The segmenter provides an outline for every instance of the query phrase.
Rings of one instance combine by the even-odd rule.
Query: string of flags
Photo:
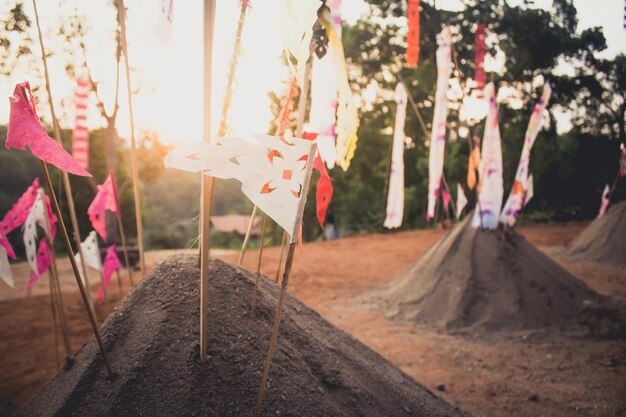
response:
[[[89,134],[86,122],[87,118],[88,100],[90,91],[89,86],[89,81],[84,77],[77,78],[77,85],[75,91],[75,126],[72,133],[72,156],[82,168],[87,169],[89,164]]]

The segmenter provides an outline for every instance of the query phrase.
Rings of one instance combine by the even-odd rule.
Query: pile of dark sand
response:
[[[609,300],[563,269],[512,229],[487,230],[471,227],[471,215],[452,230],[411,266],[408,271],[382,288],[367,295],[367,302],[390,317],[450,330],[462,330],[511,331],[552,327],[586,329],[602,335],[620,333],[620,326],[616,311],[604,307]]]
[[[626,265],[626,201],[611,205],[605,214],[602,218],[594,220],[588,227],[575,238],[567,248],[564,254],[564,256],[580,260],[600,263],[612,265]]]
[[[168,259],[138,285],[112,314],[102,327],[102,335],[113,366],[119,377],[109,382],[93,337],[76,355],[76,362],[70,370],[62,371],[19,412],[21,416],[237,416],[252,416],[275,309],[278,292],[276,286],[265,279],[261,282],[256,317],[251,317],[250,304],[254,283],[252,274],[219,260],[212,260],[209,307],[209,358],[203,367],[198,362],[199,273],[196,256],[177,256]],[[265,416],[425,416],[468,416],[435,396],[373,351],[331,324],[297,300],[288,296],[263,408]]]

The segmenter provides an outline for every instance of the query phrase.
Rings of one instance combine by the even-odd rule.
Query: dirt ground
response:
[[[289,291],[330,321],[368,345],[447,401],[478,416],[492,417],[519,416],[626,416],[626,342],[612,340],[593,340],[555,334],[539,336],[530,332],[482,337],[448,335],[418,326],[390,321],[360,304],[358,296],[391,280],[402,272],[445,233],[441,229],[390,234],[358,236],[334,241],[305,244],[303,253],[297,253]],[[30,297],[19,291],[0,290],[0,313],[4,319],[0,323],[0,412],[9,416],[55,374],[54,338],[46,280],[38,284]],[[597,291],[626,298],[626,268],[613,268],[559,259],[558,254],[566,244],[584,228],[584,223],[519,228],[522,234]],[[89,326],[71,276],[66,273],[62,278],[73,349],[78,349],[90,335]],[[118,302],[129,285],[122,274],[123,290],[120,294],[114,281],[105,304],[97,307],[98,319],[102,321]],[[279,248],[267,248],[265,252],[262,272],[274,278],[279,256]],[[172,251],[158,251],[147,255],[149,268]],[[244,265],[250,269],[256,266],[256,251],[246,254]],[[216,256],[236,262],[237,254],[220,253]],[[68,266],[61,261],[61,270],[69,271]],[[13,273],[18,276],[23,275],[16,268]]]

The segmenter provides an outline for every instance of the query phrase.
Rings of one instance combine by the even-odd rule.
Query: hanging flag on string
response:
[[[459,220],[461,216],[463,210],[467,204],[468,202],[461,184],[457,183],[457,202],[456,206],[457,208],[456,215],[456,219]]]
[[[315,157],[313,168],[319,172],[320,176],[317,183],[316,192],[316,213],[319,224],[324,229],[325,220],[328,207],[332,199],[333,193],[333,189],[332,182],[325,165],[320,156],[319,150]],[[307,140],[314,140],[318,137],[316,133],[304,132],[302,137]]]
[[[484,94],[489,103],[489,108],[487,116],[482,146],[479,183],[478,190],[479,210],[475,210],[472,225],[474,227],[483,227],[489,229],[496,229],[498,224],[503,196],[503,171],[501,141],[499,128],[498,115],[498,110],[496,102],[495,89],[493,83],[489,83],[485,88]]]
[[[474,135],[472,139],[472,149],[470,152],[468,160],[467,184],[471,191],[475,188],[477,179],[476,177],[476,173],[479,168],[480,164],[480,138],[478,135]]]
[[[534,181],[533,176],[534,175],[530,174],[527,179],[526,184],[526,190],[524,200],[524,205],[525,207],[532,198],[533,198],[534,194]]]
[[[403,220],[404,202],[404,152],[405,130],[406,111],[408,98],[408,94],[403,83],[397,83],[395,91],[396,111],[394,127],[390,172],[386,211],[386,217],[383,225],[387,228],[396,228],[401,226]]]
[[[35,107],[35,103],[28,81],[16,85],[13,96],[9,98],[10,104],[10,112],[6,143],[6,147],[20,150],[24,150],[28,147],[32,154],[44,162],[49,163],[60,169],[79,176],[92,176],[65,151],[62,146],[48,135],[39,122]]]
[[[483,91],[486,81],[486,73],[484,67],[484,61],[486,52],[485,35],[486,25],[483,23],[478,23],[475,35],[475,80],[479,98],[483,98]]]
[[[0,222],[0,232],[4,234],[5,236],[13,230],[22,225],[26,221],[30,209],[34,203],[37,196],[37,192],[40,187],[39,180],[37,177],[23,194]]]
[[[314,142],[297,138],[280,138],[264,135],[257,135],[250,137],[229,137],[217,138],[211,143],[204,142],[179,146],[168,153],[165,159],[165,167],[191,172],[203,171],[207,175],[224,179],[236,179],[242,183],[242,191],[250,200],[285,230],[291,236],[291,244],[296,242],[301,221],[315,155],[317,148]]]
[[[103,301],[105,289],[109,286],[113,273],[121,269],[122,265],[117,255],[116,247],[113,243],[108,249],[105,256],[104,263],[102,268],[103,276],[103,284],[99,287],[98,296],[98,301],[101,302]]]
[[[105,242],[107,242],[106,223],[106,210],[117,213],[120,211],[114,186],[114,182],[112,174],[109,175],[103,184],[98,186],[98,191],[88,209],[88,215],[92,225]]]
[[[313,34],[313,27],[317,19],[317,12],[320,6],[319,0],[281,0],[280,7],[280,28],[283,44],[283,48],[288,56],[286,60],[292,74],[296,74],[301,90],[305,82],[305,66],[310,56],[310,45]],[[296,66],[293,65],[292,59],[296,59]]]
[[[420,16],[419,12],[420,4],[419,0],[408,0],[407,15],[408,24],[407,43],[407,66],[414,69],[417,65],[419,59],[420,45]]]
[[[437,79],[435,103],[432,130],[429,153],[429,176],[428,197],[427,220],[433,219],[435,212],[435,206],[439,193],[443,173],[446,132],[447,108],[448,101],[447,96],[449,79],[451,72],[451,32],[446,26],[438,36],[438,46],[436,54],[437,68]]]
[[[162,46],[166,45],[170,41],[173,29],[173,4],[174,0],[160,0],[159,11],[158,9],[157,20],[155,27],[156,36],[158,43]]]
[[[531,115],[525,136],[524,143],[514,182],[513,188],[502,210],[500,217],[500,222],[512,226],[515,224],[524,203],[524,195],[526,191],[526,185],[529,173],[530,155],[540,129],[542,124],[542,118],[551,94],[551,89],[547,82],[544,86],[542,96],[535,106]]]
[[[326,53],[320,59],[314,54],[311,79],[311,104],[309,118],[309,130],[318,133],[317,139],[318,149],[322,159],[331,170],[335,165],[337,156],[336,143],[336,132],[338,87],[339,79],[337,75],[339,71],[338,53]],[[330,10],[331,20],[328,24],[334,27],[336,33],[341,39],[341,0],[333,0],[325,4]]]
[[[336,163],[345,171],[349,168],[350,162],[354,155],[357,145],[358,138],[357,133],[359,124],[358,111],[349,83],[344,51],[338,26],[334,21],[328,8],[323,8],[319,15],[319,22],[326,30],[329,42],[329,53],[326,55],[332,55],[334,60],[337,64],[338,89],[337,104],[336,145]]]
[[[87,169],[89,160],[89,134],[86,121],[89,95],[89,81],[84,77],[77,78],[77,86],[75,90],[75,126],[72,135],[72,156],[81,167]]]
[[[606,184],[601,197],[601,203],[599,211],[597,217],[599,219],[603,217],[606,212],[607,209],[610,202],[609,198],[610,192],[610,188],[608,184]]]
[[[6,284],[13,288],[14,287],[14,283],[8,257],[15,259],[15,254],[10,244],[0,231],[0,277],[4,280]]]
[[[37,281],[44,272],[50,268],[51,264],[52,255],[46,239],[42,239],[39,243],[38,249],[36,253],[36,262],[32,264],[28,261],[31,266],[32,272],[26,287],[31,288]]]

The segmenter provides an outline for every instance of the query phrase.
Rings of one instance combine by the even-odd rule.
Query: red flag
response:
[[[476,89],[478,89],[479,97],[482,97],[483,91],[486,81],[486,74],[484,68],[484,60],[486,51],[485,38],[485,33],[486,25],[483,23],[479,23],[475,35],[475,73]]]
[[[317,170],[320,174],[320,178],[318,179],[316,191],[316,212],[319,224],[323,229],[324,227],[325,219],[328,207],[332,199],[333,191],[332,181],[318,151],[314,163],[313,168]],[[303,139],[314,140],[317,138],[318,134],[314,133],[304,132]]]
[[[420,49],[420,21],[419,10],[420,4],[419,0],[408,0],[408,11],[407,15],[408,20],[407,49],[407,67],[416,67],[418,62]]]
[[[112,274],[120,269],[122,265],[117,255],[116,251],[116,247],[113,243],[107,250],[103,264],[103,270],[102,268],[103,278],[103,283],[100,287],[98,293],[98,301],[102,302],[104,295],[104,290],[109,284],[111,280]]]
[[[0,222],[0,232],[5,236],[12,231],[24,223],[28,217],[29,211],[36,199],[38,190],[40,186],[38,178],[36,178],[31,185],[23,194]]]
[[[103,184],[98,186],[98,192],[90,205],[88,209],[88,215],[94,228],[106,243],[107,240],[106,231],[105,214],[107,210],[117,213],[119,218],[119,208],[117,200],[113,176],[114,175],[110,174],[109,175]]]
[[[33,271],[27,284],[27,288],[32,287],[43,273],[50,267],[51,263],[51,256],[49,248],[45,238],[40,241],[39,246],[37,253],[37,265],[38,275]]]
[[[449,205],[451,200],[451,196],[446,190],[442,190],[442,197],[444,209],[446,212],[447,214],[449,207]]]
[[[35,108],[35,104],[28,81],[16,85],[13,96],[9,98],[10,104],[10,112],[6,143],[6,147],[25,151],[27,146],[33,155],[43,161],[51,164],[62,170],[81,176],[92,176],[77,163],[63,148],[58,142],[48,136],[39,121]]]
[[[81,77],[77,79],[77,86],[75,92],[75,126],[72,135],[72,155],[82,168],[88,168],[89,142],[88,138],[89,134],[88,129],[86,124],[89,93],[89,83],[87,79]]]

